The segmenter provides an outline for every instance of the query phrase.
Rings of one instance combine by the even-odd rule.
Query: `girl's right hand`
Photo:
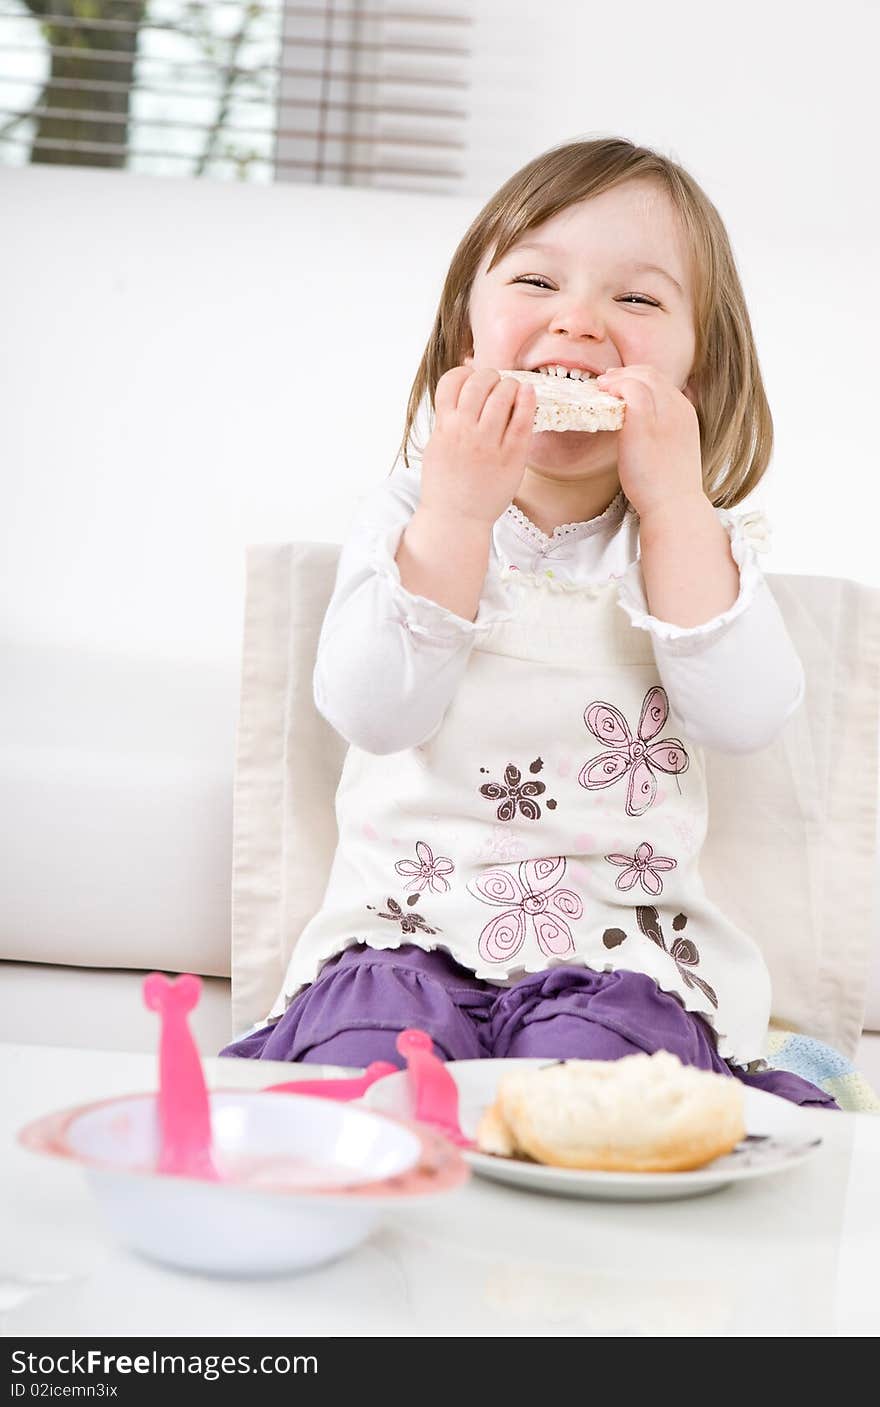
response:
[[[446,518],[458,517],[490,528],[510,505],[522,481],[528,455],[536,404],[534,387],[511,378],[501,378],[496,370],[457,366],[447,371],[439,380],[434,400],[435,425],[423,455],[420,509]]]

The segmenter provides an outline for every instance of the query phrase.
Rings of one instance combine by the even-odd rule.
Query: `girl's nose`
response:
[[[571,299],[556,307],[550,326],[551,333],[559,333],[573,338],[588,337],[601,341],[606,335],[604,321],[592,300],[582,299],[575,300]]]

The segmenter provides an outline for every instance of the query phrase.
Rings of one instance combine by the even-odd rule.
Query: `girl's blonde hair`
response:
[[[494,246],[490,270],[525,233],[572,205],[634,179],[654,180],[668,195],[679,216],[690,248],[696,340],[693,381],[701,438],[704,491],[716,507],[732,507],[753,490],[765,472],[772,452],[773,428],[746,304],[726,230],[717,210],[693,178],[675,162],[654,151],[621,138],[604,138],[558,145],[527,163],[502,186],[477,216],[455,251],[442,291],[435,322],[410,392],[400,454],[408,468],[410,443],[420,453],[413,434],[414,423],[426,392],[432,408],[439,378],[471,352],[469,305],[474,277],[487,251]]]

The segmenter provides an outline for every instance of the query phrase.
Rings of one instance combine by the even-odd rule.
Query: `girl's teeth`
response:
[[[581,380],[592,379],[589,373],[579,371],[579,370],[566,368],[560,365],[550,365],[538,369],[542,374],[565,377],[572,379]]]

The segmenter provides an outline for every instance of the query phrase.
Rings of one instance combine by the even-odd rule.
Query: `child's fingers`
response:
[[[657,402],[652,384],[641,376],[629,374],[628,369],[610,378],[602,377],[596,379],[601,389],[624,400],[631,410],[643,414],[657,410]]]
[[[434,397],[434,410],[438,415],[454,410],[458,403],[461,390],[472,374],[470,368],[465,366],[456,366],[448,370],[440,378],[437,384]]]
[[[530,433],[533,429],[537,397],[533,386],[523,383],[517,383],[517,393],[505,431],[503,442],[505,446]]]
[[[519,386],[517,382],[510,378],[501,378],[490,390],[479,417],[479,428],[496,446],[500,443],[507,429]]]
[[[501,379],[497,371],[489,369],[482,369],[473,373],[462,388],[458,400],[458,411],[475,422],[481,419],[484,408],[489,398],[500,384]]]

